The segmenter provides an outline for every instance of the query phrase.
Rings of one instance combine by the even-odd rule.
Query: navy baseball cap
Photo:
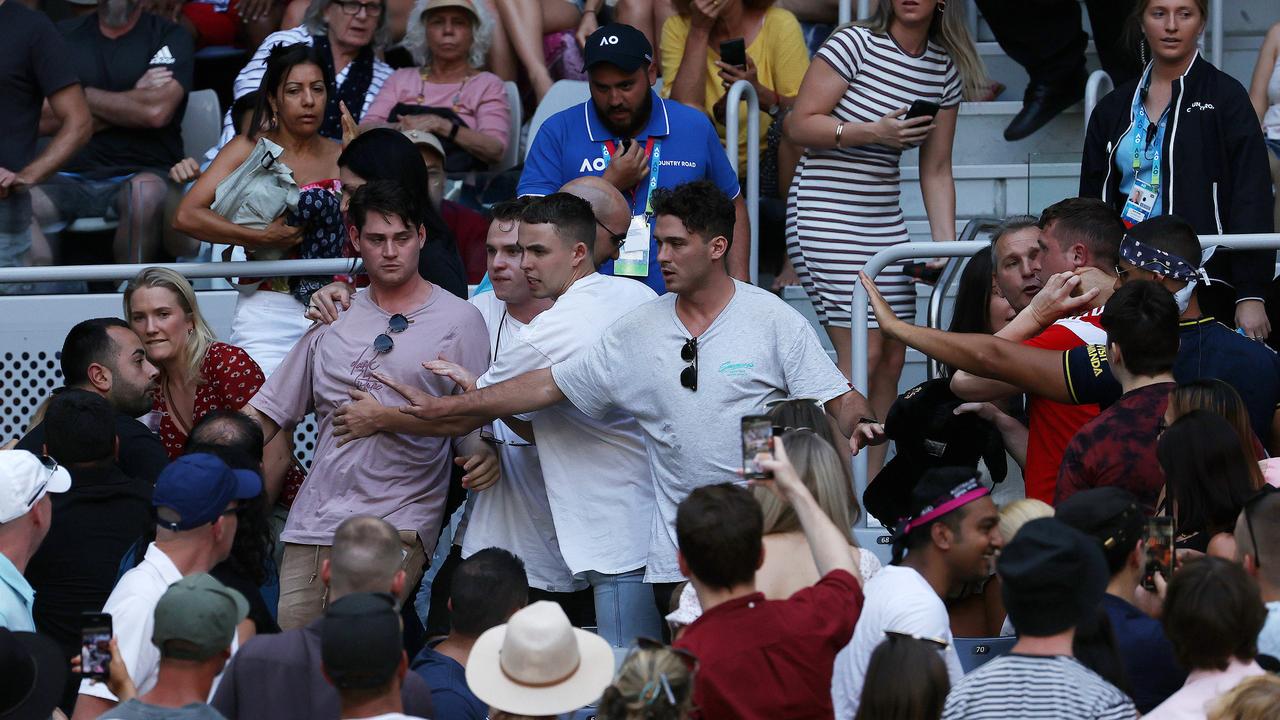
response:
[[[634,27],[619,23],[612,23],[599,28],[586,39],[584,51],[584,69],[589,69],[599,63],[608,63],[616,66],[626,73],[631,73],[643,66],[653,62],[653,52],[651,44],[643,33]]]
[[[256,472],[231,468],[215,455],[197,453],[179,457],[167,466],[158,477],[153,494],[153,504],[157,511],[157,526],[173,531],[184,531],[214,522],[233,500],[253,498],[262,492],[262,480]]]

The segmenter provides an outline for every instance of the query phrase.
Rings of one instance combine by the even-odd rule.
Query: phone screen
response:
[[[720,51],[721,61],[728,65],[746,68],[746,63],[745,41],[742,37],[725,41],[720,44]]]
[[[773,426],[772,419],[767,416],[754,415],[743,417],[741,423],[743,451],[743,478],[769,478],[773,475],[760,466],[756,460],[757,455],[761,453],[771,453],[770,441],[773,433]]]
[[[81,676],[104,679],[108,676],[108,666],[111,659],[110,642],[113,633],[111,615],[100,613],[83,613],[81,624]]]
[[[1156,591],[1154,575],[1158,571],[1167,582],[1170,578],[1174,567],[1174,528],[1174,519],[1170,517],[1153,517],[1148,520],[1145,535],[1145,544],[1146,562],[1142,579],[1142,587],[1150,591]]]

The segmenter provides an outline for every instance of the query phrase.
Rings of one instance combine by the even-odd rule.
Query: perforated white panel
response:
[[[23,437],[35,411],[54,389],[63,384],[59,363],[60,350],[67,331],[78,322],[88,318],[120,314],[120,298],[113,295],[80,295],[76,296],[0,296],[0,445]],[[226,337],[234,304],[235,292],[199,293],[201,310],[219,336]],[[313,417],[307,416],[294,431],[295,454],[304,467],[309,469],[315,446],[317,428]]]

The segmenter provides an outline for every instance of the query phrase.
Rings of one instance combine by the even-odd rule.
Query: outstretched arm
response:
[[[378,379],[405,397],[409,404],[399,408],[400,412],[425,420],[437,420],[441,418],[459,416],[483,418],[487,420],[541,410],[567,398],[555,384],[550,367],[532,371],[506,381],[475,391],[444,397],[435,397],[419,389],[408,386],[375,372]]]
[[[870,278],[860,272],[860,279],[867,291],[881,332],[943,363],[962,370],[1013,384],[1027,392],[1063,403],[1072,403],[1065,380],[1063,353],[1026,346],[983,334],[971,333],[952,333],[912,325],[898,318],[893,312]]]

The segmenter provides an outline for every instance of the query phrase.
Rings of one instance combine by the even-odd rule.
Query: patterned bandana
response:
[[[1198,267],[1178,256],[1149,246],[1127,234],[1122,241],[1119,251],[1120,258],[1140,269],[1173,279],[1193,283],[1202,281],[1208,286],[1212,281],[1202,268]]]

